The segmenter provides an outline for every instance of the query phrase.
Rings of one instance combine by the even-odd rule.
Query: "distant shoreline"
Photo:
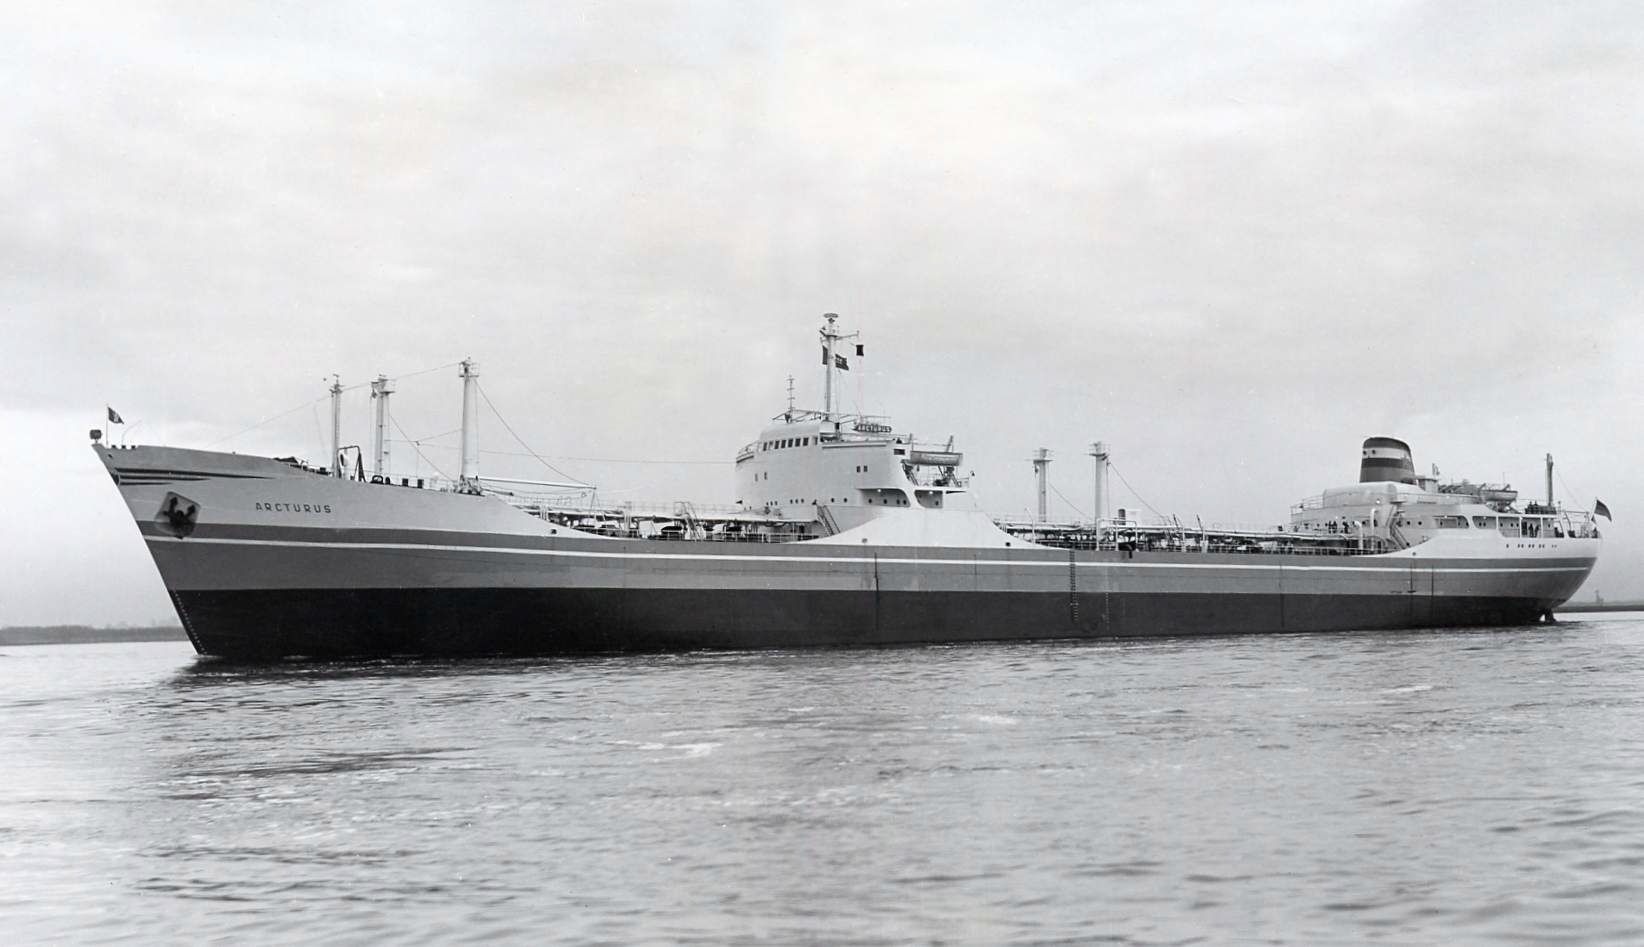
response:
[[[187,636],[180,625],[164,625],[112,628],[77,625],[57,625],[53,626],[13,626],[0,628],[0,647],[63,644],[108,643],[165,641],[187,641]]]
[[[1556,613],[1580,613],[1603,612],[1632,611],[1644,611],[1644,602],[1638,601],[1623,601],[1611,602],[1607,601],[1602,603],[1587,602],[1579,603],[1568,603],[1556,609]]]
[[[0,628],[0,647],[43,645],[174,641],[187,642],[186,634],[180,625],[163,625],[128,627],[100,627],[80,625],[57,625],[53,626],[11,626]],[[1555,610],[1561,614],[1572,614],[1635,611],[1644,611],[1644,601],[1616,601],[1600,603],[1587,602],[1566,604]]]

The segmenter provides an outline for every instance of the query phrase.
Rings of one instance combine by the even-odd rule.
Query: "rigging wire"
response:
[[[1047,485],[1053,493],[1063,501],[1076,515],[1082,519],[1085,515],[1080,508],[1074,505],[1053,483],[1049,483],[1047,477]]]
[[[329,396],[305,402],[297,406],[264,419],[246,428],[207,444],[206,448],[210,448],[239,437],[245,434],[317,404],[324,402]]]
[[[457,361],[412,372],[411,373],[395,376],[390,380],[398,381],[458,366],[462,363]]]
[[[735,461],[707,460],[647,459],[561,455],[538,455],[517,451],[482,449],[481,454],[497,456],[524,457],[542,457],[552,460],[598,463],[648,465],[691,466],[732,466]],[[416,440],[394,439],[396,443],[410,443],[424,445],[434,449],[453,451],[461,450],[458,446],[434,444],[428,442],[447,435],[435,435]]]
[[[574,477],[556,468],[530,447],[509,424],[491,400],[483,387],[476,381],[475,386],[484,401],[503,426],[528,453],[546,468],[561,477],[573,481],[581,482],[581,478]]]
[[[637,459],[621,458],[584,457],[561,455],[546,455],[552,458],[561,460],[581,462],[650,465],[699,465],[726,466],[734,464],[735,461],[702,460]],[[536,456],[538,455],[505,451],[485,450],[481,453],[510,456]]]
[[[1115,465],[1109,460],[1108,467],[1120,480],[1139,502],[1157,517],[1161,519],[1167,518],[1145,500],[1125,478]]]
[[[397,420],[390,415],[389,419],[394,428],[407,439],[401,443],[411,444],[417,455],[441,476],[447,479],[452,479],[422,452],[420,442],[410,439]]]
[[[309,407],[325,402],[330,396],[329,392],[327,395],[301,404],[264,419],[248,427],[207,444],[208,449],[236,438]],[[454,362],[423,369],[399,376],[395,376],[393,380],[397,381],[457,366],[461,362]],[[341,388],[341,392],[348,392],[368,387],[372,382],[366,381]]]
[[[318,410],[318,401],[312,404],[312,415],[316,428],[317,443],[320,445],[319,452],[324,453],[329,451],[324,434],[323,427]],[[331,458],[326,465],[328,468],[332,466],[336,463],[336,458]]]
[[[1564,492],[1566,499],[1574,501],[1578,496],[1566,482],[1560,469],[1555,466],[1554,472],[1561,488]],[[1579,509],[1586,510],[1586,503],[1576,503],[1575,506]]]
[[[441,439],[461,432],[461,427],[443,432],[439,434],[425,436],[419,439],[409,439],[410,443],[422,444]],[[460,448],[452,447],[447,447],[443,445],[437,445],[448,449],[455,450]]]

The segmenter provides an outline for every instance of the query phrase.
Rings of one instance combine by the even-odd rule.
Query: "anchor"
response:
[[[169,527],[169,531],[179,538],[185,538],[193,532],[197,524],[199,505],[195,502],[175,493],[168,493],[161,505],[157,519],[163,527]]]

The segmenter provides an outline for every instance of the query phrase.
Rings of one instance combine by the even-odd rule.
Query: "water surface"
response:
[[[1620,614],[1519,629],[459,662],[381,662],[244,667],[197,659],[180,643],[18,647],[0,653],[0,930],[8,943],[71,940],[325,942],[806,943],[1644,943],[1644,616]]]

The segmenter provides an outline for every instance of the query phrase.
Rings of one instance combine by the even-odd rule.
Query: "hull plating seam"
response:
[[[417,543],[387,543],[236,539],[203,537],[181,538],[152,535],[144,537],[150,542],[363,550],[422,552],[459,552],[589,558],[724,562],[869,563],[924,565],[979,565],[1009,567],[1067,567],[1068,559],[978,559],[898,558],[867,556],[808,556],[800,557],[712,554],[621,552]],[[1377,557],[1381,565],[1345,566],[1301,565],[1288,562],[1260,563],[1212,563],[1073,560],[1075,566],[1091,568],[1140,568],[1349,572],[1404,572],[1414,566],[1425,572],[1454,573],[1565,573],[1590,571],[1590,566],[1432,567],[1415,558]]]

